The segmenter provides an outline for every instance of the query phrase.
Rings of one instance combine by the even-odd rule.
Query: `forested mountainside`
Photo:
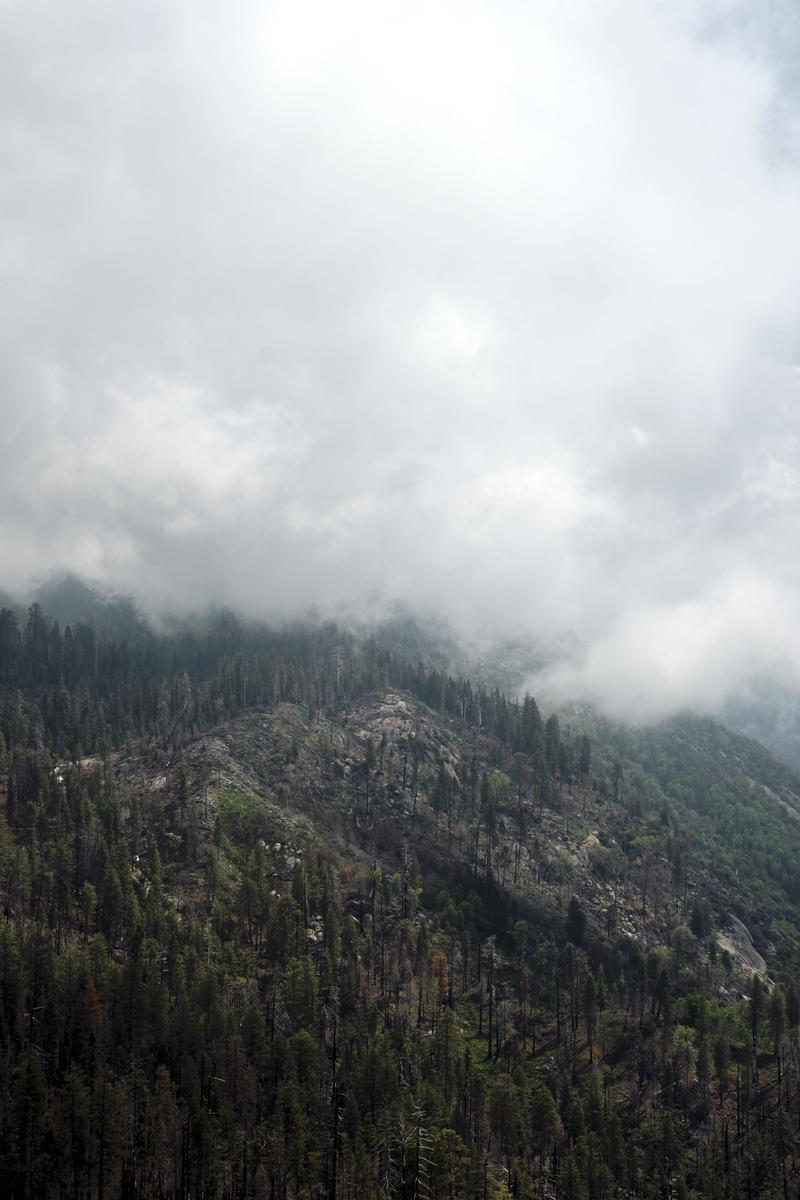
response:
[[[800,764],[800,693],[774,679],[764,679],[752,685],[747,693],[731,699],[723,710],[722,719],[726,725],[759,740],[775,754],[797,768]]]
[[[60,626],[35,604],[21,620],[7,608],[0,615],[0,1191],[11,1197],[398,1198],[432,1198],[790,1197],[799,1190],[800,779],[755,743],[688,716],[655,730],[615,727],[587,711],[546,715],[529,696],[521,704],[329,626],[272,631],[225,615],[156,633],[134,616]]]
[[[367,629],[366,633],[399,657],[471,679],[490,688],[498,688],[507,695],[520,696],[527,690],[538,693],[540,687],[548,688],[548,670],[579,663],[586,649],[578,637],[569,632],[548,640],[494,638],[482,645],[471,645],[445,623],[398,608],[393,615]],[[800,767],[800,694],[774,676],[757,678],[727,699],[717,716],[726,728],[756,740],[797,771]],[[65,581],[42,596],[53,595],[62,607],[62,596],[73,596],[80,586],[74,581]]]

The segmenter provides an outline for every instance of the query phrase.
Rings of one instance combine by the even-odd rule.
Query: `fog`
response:
[[[4,463],[0,479],[0,587],[16,592],[60,568],[133,592],[153,612],[231,603],[252,614],[379,613],[396,602],[442,616],[470,637],[578,635],[586,653],[550,671],[547,688],[562,696],[586,695],[617,714],[656,717],[688,705],[713,711],[754,676],[800,681],[799,469],[800,325],[799,19],[794,5],[604,0],[313,3],[32,1],[4,8],[0,62],[0,412]]]

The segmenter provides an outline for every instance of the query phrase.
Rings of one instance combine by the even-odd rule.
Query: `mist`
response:
[[[800,20],[793,5],[579,0],[568,3],[231,3],[33,3],[6,8],[0,59],[0,409],[4,451],[0,487],[0,588],[20,593],[54,570],[68,570],[133,594],[152,613],[230,604],[251,615],[381,615],[398,603],[442,617],[469,639],[579,637],[584,651],[551,667],[544,682],[554,696],[588,698],[617,715],[651,720],[688,706],[714,712],[760,677],[800,686],[798,526],[800,103],[793,64],[800,49]]]

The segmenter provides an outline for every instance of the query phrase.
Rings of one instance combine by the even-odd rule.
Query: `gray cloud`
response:
[[[656,714],[692,700],[713,707],[757,670],[800,676],[796,534],[800,514],[798,298],[797,20],[790,4],[678,3],[583,0],[539,3],[231,3],[59,4],[36,0],[6,11],[0,62],[0,388],[4,459],[0,485],[4,585],[15,589],[60,566],[131,589],[153,606],[198,606],[212,599],[259,611],[379,606],[396,598],[445,613],[465,629],[547,634],[573,627],[589,645],[586,661],[550,682],[565,692],[579,688],[622,710]]]

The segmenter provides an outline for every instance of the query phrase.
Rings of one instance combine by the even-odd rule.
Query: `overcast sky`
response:
[[[796,4],[625,0],[239,2],[0,0],[0,418],[0,586],[16,590],[61,567],[132,590],[155,606],[196,608],[211,600],[269,612],[407,601],[475,630],[552,635],[571,628],[590,646],[584,665],[561,684],[642,714],[691,703],[711,708],[757,670],[800,679],[800,322],[800,27]]]

